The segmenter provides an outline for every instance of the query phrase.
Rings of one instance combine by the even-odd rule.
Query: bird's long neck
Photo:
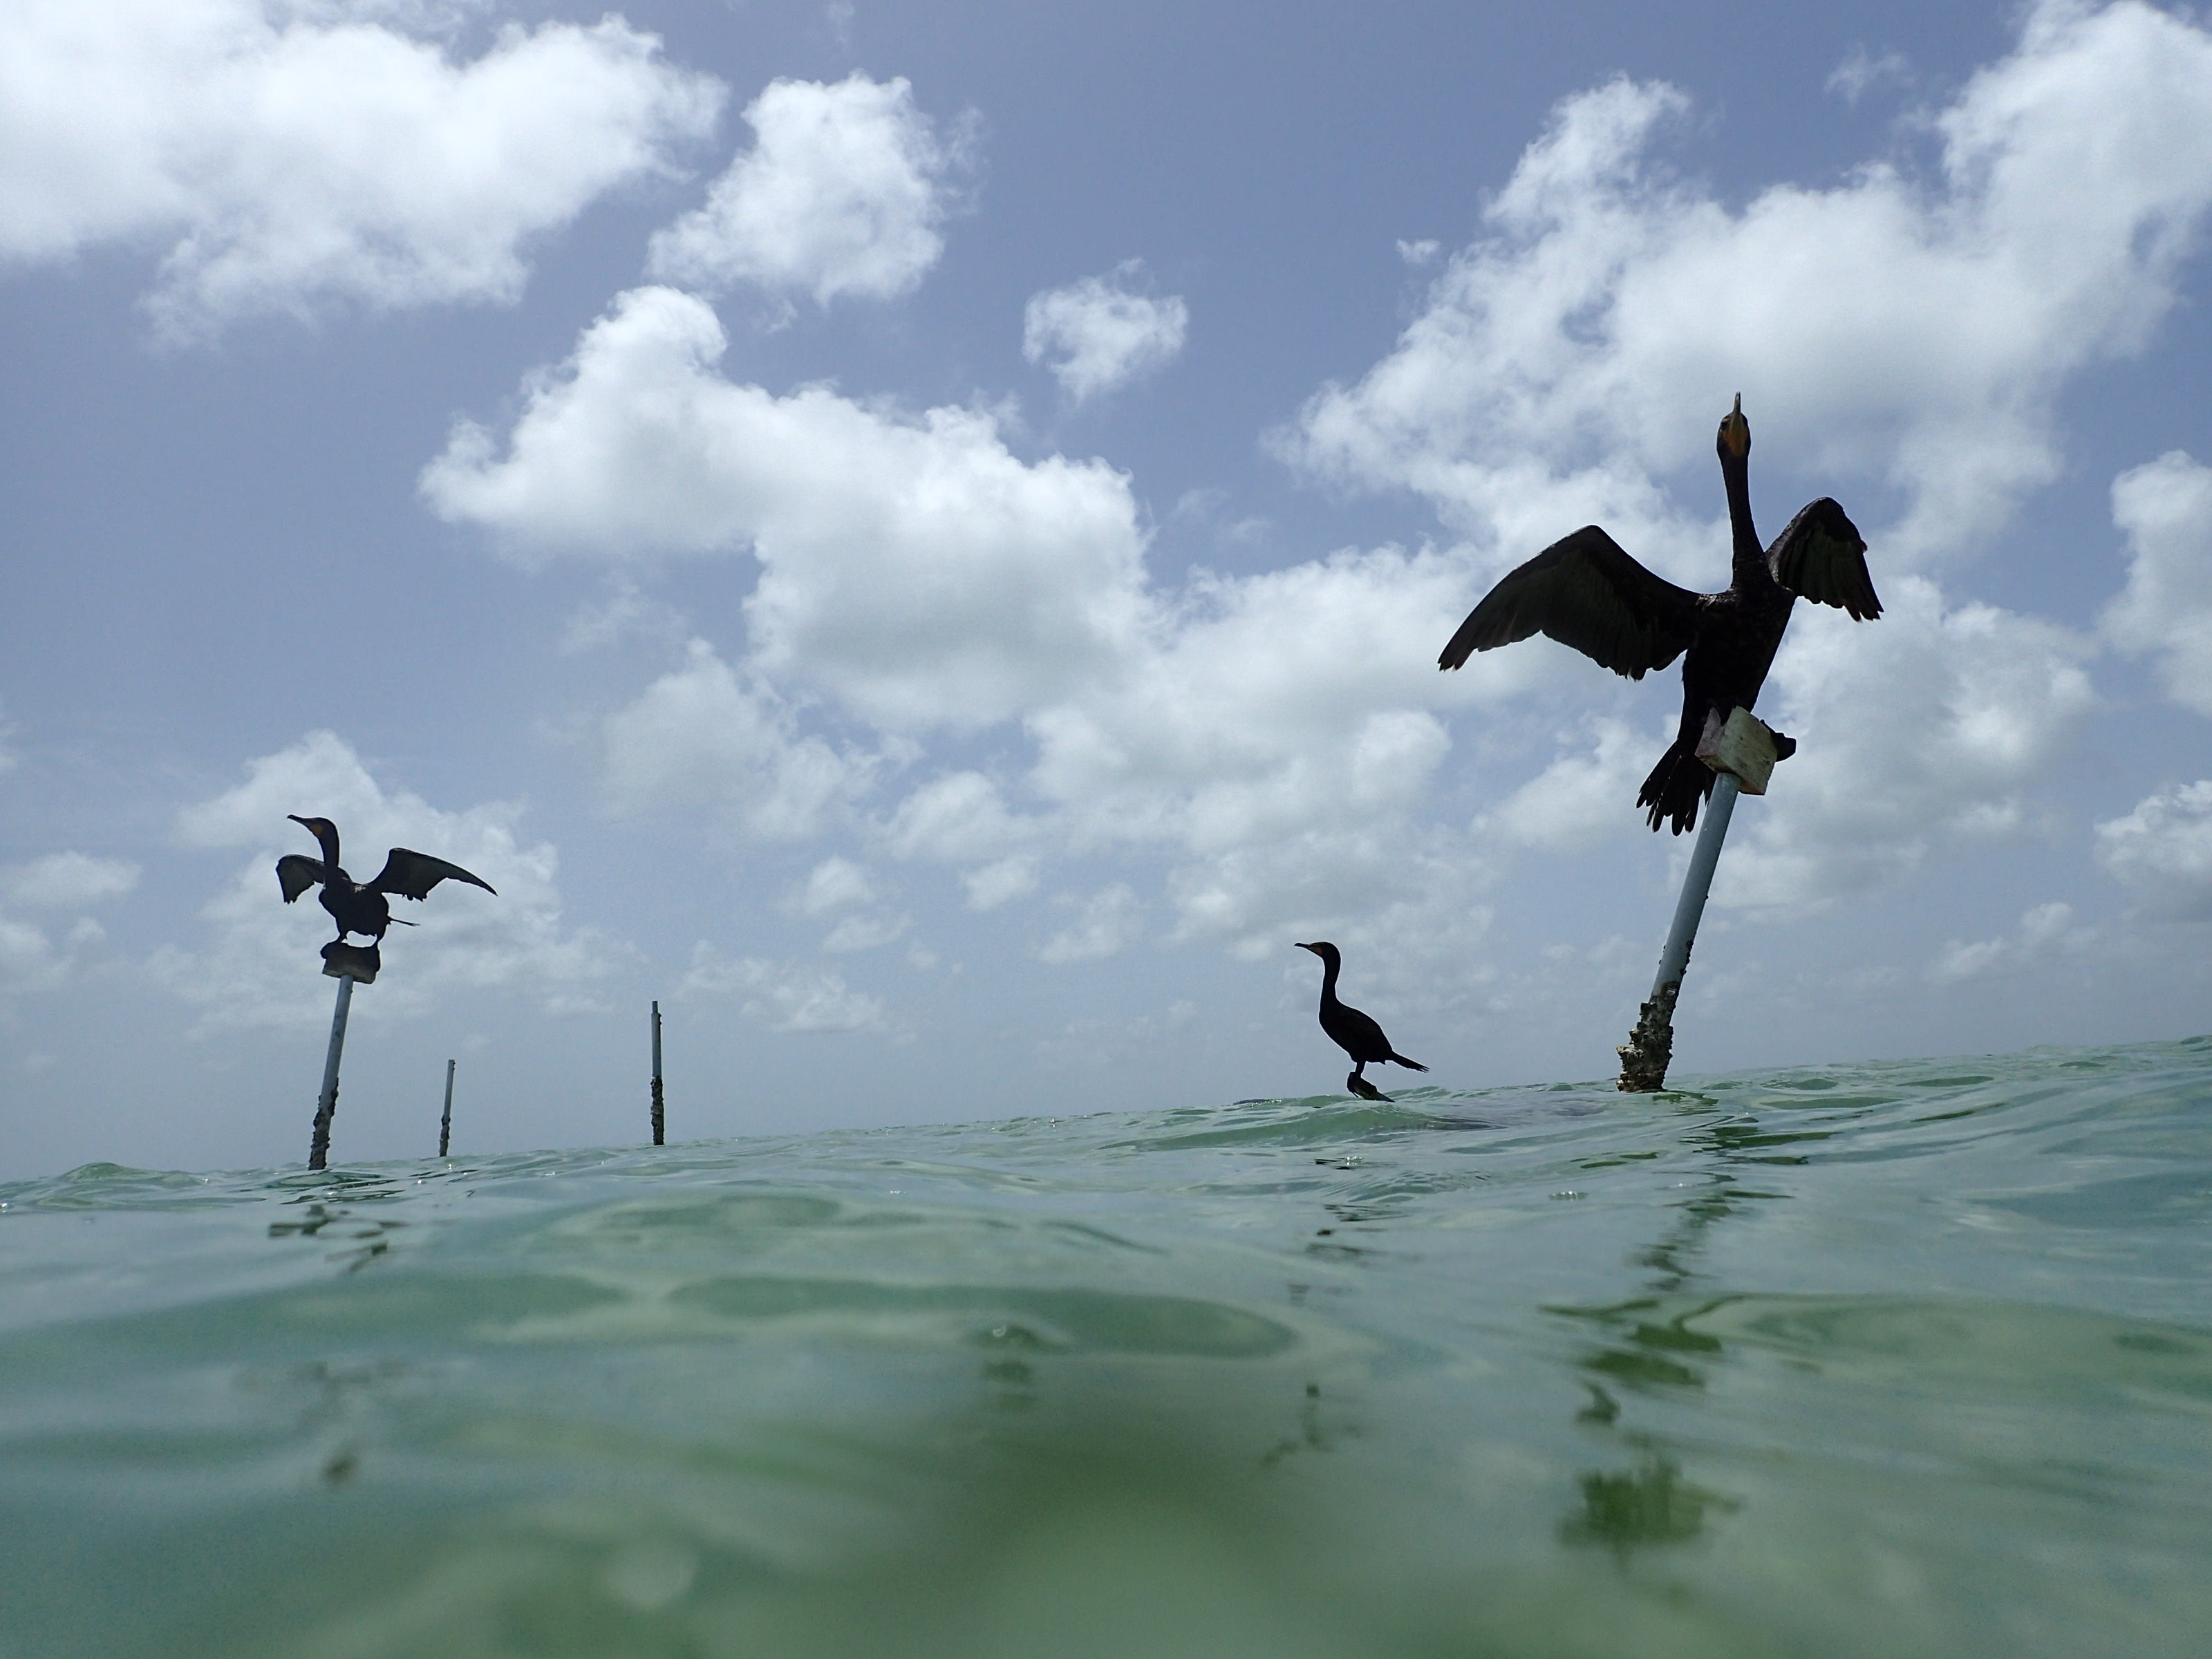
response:
[[[1732,531],[1732,574],[1737,586],[1757,581],[1768,575],[1764,551],[1753,524],[1747,485],[1747,456],[1734,456],[1723,447],[1720,456]]]
[[[1336,987],[1340,969],[1340,961],[1323,958],[1324,975],[1321,993],[1321,1002],[1324,1006],[1336,1000]]]

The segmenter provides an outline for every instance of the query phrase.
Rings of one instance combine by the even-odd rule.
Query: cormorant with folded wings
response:
[[[301,854],[287,854],[275,866],[286,903],[294,902],[312,885],[322,884],[321,903],[339,927],[337,944],[355,933],[380,942],[392,921],[386,895],[400,895],[420,902],[442,880],[453,878],[495,893],[490,885],[474,874],[447,860],[403,848],[390,848],[384,867],[373,881],[357,884],[341,866],[339,833],[331,819],[289,815],[316,837],[324,856],[319,860]]]
[[[1341,1003],[1336,990],[1341,967],[1341,953],[1333,942],[1297,943],[1296,947],[1313,952],[1323,963],[1324,971],[1318,1012],[1319,1023],[1326,1035],[1345,1050],[1355,1063],[1353,1072],[1346,1078],[1347,1089],[1365,1099],[1382,1101],[1389,1099],[1364,1076],[1364,1065],[1392,1063],[1423,1073],[1430,1068],[1396,1052],[1377,1022],[1365,1012]]]
[[[1882,612],[1865,562],[1865,542],[1838,503],[1824,496],[1802,508],[1770,548],[1762,551],[1753,522],[1747,485],[1750,431],[1738,397],[1719,428],[1717,445],[1732,524],[1733,578],[1725,592],[1700,595],[1674,586],[1645,569],[1598,526],[1586,526],[1554,544],[1501,580],[1462,623],[1439,657],[1440,669],[1458,669],[1474,652],[1518,641],[1540,631],[1624,676],[1637,679],[1683,655],[1684,702],[1679,733],[1646,779],[1638,799],[1655,831],[1668,819],[1677,835],[1693,826],[1716,775],[1694,757],[1710,713],[1753,707],[1798,597],[1843,608],[1856,621],[1878,617]],[[1796,744],[1782,738],[1778,744],[1785,757]]]

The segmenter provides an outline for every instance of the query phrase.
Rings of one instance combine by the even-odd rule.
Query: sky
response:
[[[1646,991],[1690,842],[1648,831],[1633,798],[1680,708],[1673,672],[1632,684],[1541,638],[1437,672],[1436,653],[1492,581],[1584,522],[1686,586],[1723,585],[1729,530],[1711,437],[1741,392],[1760,530],[1832,494],[1865,532],[1881,618],[1800,605],[1759,707],[1802,747],[1737,814],[1678,1016],[1674,1074],[2173,1037],[2212,1030],[2212,26],[2154,5],[1310,4],[640,3],[618,12],[477,0],[15,0],[0,79],[0,1179],[107,1162],[181,1170],[280,1165],[303,1157],[335,989],[317,960],[328,917],[279,898],[275,859],[314,848],[289,813],[333,817],[359,878],[399,844],[454,860],[493,884],[400,903],[380,979],[355,996],[333,1152],[343,1161],[427,1154],[453,1058],[457,1152],[631,1143],[647,1136],[649,1004],[661,1002],[674,1139],[1158,1107],[1334,1091],[1344,1061],[1315,1025],[1316,938],[1343,947],[1345,993],[1448,1089],[1605,1078]]]

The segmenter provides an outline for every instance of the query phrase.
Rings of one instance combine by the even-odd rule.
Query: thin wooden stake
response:
[[[313,1124],[307,1168],[313,1170],[325,1170],[331,1125],[338,1091],[341,1059],[355,980],[349,976],[340,976],[336,1000],[323,1083]]]
[[[653,1146],[665,1145],[665,1116],[662,1057],[662,1024],[659,1006],[657,1000],[652,1003],[652,1053],[651,1121]]]
[[[441,1159],[448,1155],[453,1085],[456,1061],[449,1057],[446,1083],[443,1113],[441,1118],[438,1155]]]

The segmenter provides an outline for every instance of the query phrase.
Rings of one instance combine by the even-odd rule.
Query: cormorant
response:
[[[281,857],[276,867],[285,902],[293,902],[312,885],[322,884],[321,904],[337,923],[339,945],[352,933],[380,941],[392,921],[386,895],[398,894],[420,902],[443,879],[456,879],[495,893],[490,884],[458,866],[441,859],[402,848],[391,848],[380,875],[366,884],[356,884],[341,866],[339,835],[334,823],[326,818],[289,815],[316,837],[324,855],[320,861],[300,854]]]
[[[1501,580],[1462,623],[1438,658],[1440,669],[1457,669],[1475,652],[1516,641],[1540,631],[1624,676],[1638,679],[1683,653],[1684,702],[1679,733],[1646,779],[1637,799],[1655,832],[1668,818],[1676,835],[1693,826],[1716,775],[1694,757],[1710,713],[1753,707],[1798,597],[1843,608],[1856,621],[1878,617],[1882,611],[1865,563],[1865,542],[1838,503],[1826,496],[1807,505],[1764,553],[1753,526],[1747,491],[1748,427],[1738,394],[1716,441],[1732,525],[1732,584],[1722,592],[1699,595],[1676,586],[1645,569],[1596,525],[1586,526],[1557,542]],[[1786,757],[1796,745],[1778,733],[1778,749]]]
[[[1325,966],[1318,1013],[1319,1024],[1326,1035],[1346,1051],[1356,1065],[1346,1082],[1352,1092],[1370,1099],[1387,1099],[1363,1076],[1365,1063],[1395,1063],[1416,1071],[1427,1072],[1427,1066],[1395,1053],[1382,1030],[1370,1015],[1340,1002],[1335,989],[1342,963],[1340,951],[1332,942],[1298,943],[1296,946],[1317,955]]]

